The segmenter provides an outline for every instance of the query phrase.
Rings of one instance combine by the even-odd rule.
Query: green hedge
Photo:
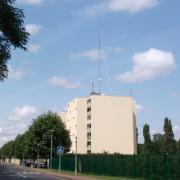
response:
[[[100,175],[113,176],[117,176],[135,178],[140,178],[156,180],[162,180],[166,179],[171,180],[180,180],[180,155],[140,155],[132,156],[128,155],[112,154],[114,155],[108,154],[91,154],[89,155],[78,155],[78,172],[82,173]],[[62,160],[61,169],[63,170],[74,171],[75,156],[71,154],[62,156]],[[59,158],[57,157],[53,159],[52,168],[58,169],[59,165]]]

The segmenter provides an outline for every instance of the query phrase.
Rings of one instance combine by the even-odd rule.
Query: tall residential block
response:
[[[99,153],[106,152],[110,153],[133,154],[137,154],[136,135],[136,124],[135,107],[135,103],[132,97],[108,96],[95,94],[91,94],[89,97],[83,98],[77,98],[70,102],[67,107],[66,115],[62,116],[62,114],[60,114],[70,132],[72,143],[71,153],[76,151],[79,153]]]

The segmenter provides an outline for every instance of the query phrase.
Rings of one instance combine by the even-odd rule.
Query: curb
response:
[[[38,172],[44,174],[52,176],[60,177],[68,180],[94,180],[96,179],[92,178],[84,176],[73,176],[61,173],[49,171],[49,169],[46,169],[32,168],[24,166],[17,165],[8,163],[2,163],[1,161],[1,164],[3,164],[16,167],[18,169],[22,169],[28,171]]]

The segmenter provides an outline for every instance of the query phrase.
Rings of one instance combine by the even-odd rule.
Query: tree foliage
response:
[[[138,139],[139,133],[138,132],[138,128],[136,126],[136,142],[138,145]]]
[[[35,119],[34,119],[32,124],[29,128],[24,134],[20,135],[18,135],[14,141],[11,141],[6,144],[0,149],[0,153],[2,157],[9,157],[7,158],[15,157],[21,159],[25,159],[29,158],[34,160],[39,157],[42,158],[48,159],[50,155],[51,147],[51,136],[52,134],[53,150],[53,156],[57,155],[56,154],[56,147],[60,145],[65,147],[65,152],[69,151],[71,146],[71,142],[69,132],[66,128],[59,115],[50,111],[49,112],[42,114]]]
[[[27,145],[28,137],[29,133],[27,130],[24,134],[20,135],[17,136],[14,143],[14,157],[16,157],[20,159],[28,158],[30,157],[28,152]]]
[[[177,153],[179,153],[180,155],[180,138],[177,142]]]
[[[29,130],[28,147],[29,152],[34,158],[37,157],[38,152],[42,157],[43,157],[47,159],[49,157],[51,148],[51,136],[52,134],[53,146],[53,155],[57,154],[56,153],[56,147],[60,145],[65,147],[65,152],[67,152],[70,150],[71,144],[69,133],[70,132],[66,130],[65,126],[60,117],[57,113],[53,113],[50,111],[47,113],[45,113],[39,116],[35,119],[34,120],[32,125]]]
[[[176,143],[174,138],[174,134],[172,129],[171,120],[167,118],[165,118],[164,121],[164,151],[167,153],[175,153],[176,151]]]
[[[8,60],[11,56],[11,47],[16,48],[18,48],[26,50],[26,45],[29,37],[29,33],[26,30],[24,26],[24,14],[22,9],[17,8],[12,5],[16,1],[14,0],[0,0],[0,81],[3,81],[8,75],[8,69],[7,62]]]
[[[151,141],[151,136],[149,130],[149,125],[145,124],[143,128],[144,144],[139,144],[137,145],[139,154],[147,153],[156,154],[160,154],[164,153],[173,154],[180,153],[180,140],[177,141],[175,140],[172,126],[171,121],[170,119],[166,117],[164,120],[164,124],[163,128],[164,132],[163,134],[159,133],[153,134],[152,137],[153,137]]]
[[[158,133],[157,133],[153,135],[152,146],[152,152],[156,154],[162,153],[165,151],[163,150],[164,136],[162,134]]]
[[[14,141],[10,141],[4,145],[1,149],[0,151],[1,157],[7,158],[5,157],[11,158],[14,154]]]
[[[143,128],[144,143],[144,147],[145,153],[150,153],[151,151],[151,140],[150,133],[150,129],[148,124],[145,124]]]

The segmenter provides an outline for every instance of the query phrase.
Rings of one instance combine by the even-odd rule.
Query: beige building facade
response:
[[[72,101],[68,104],[66,112],[60,114],[68,129],[69,129],[72,143],[71,151],[72,153],[76,151],[76,149],[78,153],[101,153],[106,152],[110,153],[133,154],[137,154],[136,135],[136,124],[135,107],[135,103],[132,97],[109,96],[93,94],[88,97],[84,98],[77,98]]]

